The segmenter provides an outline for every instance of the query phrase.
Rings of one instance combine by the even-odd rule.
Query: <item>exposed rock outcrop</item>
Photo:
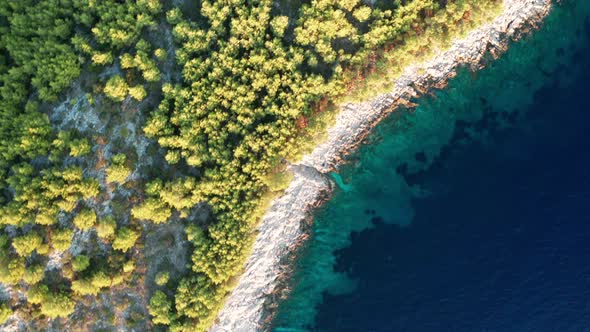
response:
[[[283,195],[274,201],[258,227],[258,234],[251,254],[244,268],[243,274],[219,315],[217,324],[211,328],[211,332],[244,332],[265,330],[264,318],[273,317],[267,310],[269,300],[280,286],[285,275],[284,260],[292,257],[297,246],[306,236],[306,225],[316,208],[329,197],[334,185],[325,174],[338,168],[344,156],[354,150],[380,121],[399,106],[411,104],[411,100],[435,88],[442,88],[454,76],[459,67],[467,66],[474,70],[482,69],[490,59],[496,58],[505,52],[511,41],[516,40],[536,28],[548,14],[552,6],[552,0],[504,0],[503,12],[493,21],[473,31],[465,38],[454,42],[450,49],[437,55],[427,62],[410,67],[396,80],[394,89],[389,93],[381,95],[368,102],[343,105],[334,124],[328,131],[328,139],[316,147],[313,152],[303,158],[299,165],[293,165],[294,179]]]

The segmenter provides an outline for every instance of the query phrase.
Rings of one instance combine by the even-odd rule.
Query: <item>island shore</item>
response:
[[[469,33],[465,38],[455,41],[448,50],[436,55],[429,61],[409,67],[395,82],[395,86],[391,92],[380,95],[368,102],[343,105],[333,125],[328,131],[328,139],[319,145],[298,164],[289,166],[295,177],[282,196],[274,200],[257,228],[258,233],[250,255],[244,267],[244,272],[219,314],[217,322],[209,331],[245,332],[265,330],[272,316],[276,302],[275,297],[289,275],[297,248],[308,238],[313,213],[323,202],[330,198],[334,185],[327,174],[336,170],[344,161],[343,157],[355,150],[378,123],[398,107],[412,105],[412,100],[434,89],[443,88],[450,79],[455,76],[458,68],[466,66],[475,72],[506,51],[511,41],[520,39],[532,30],[537,29],[552,7],[552,0],[504,0],[503,12],[492,22],[482,26]]]

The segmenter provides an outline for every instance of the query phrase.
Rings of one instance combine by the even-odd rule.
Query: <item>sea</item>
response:
[[[445,88],[415,100],[417,107],[398,110],[380,124],[362,146],[333,177],[340,185],[333,197],[316,213],[311,237],[298,259],[290,284],[291,295],[281,302],[271,330],[278,332],[322,331],[339,332],[407,332],[483,332],[526,331],[585,332],[590,328],[590,0],[560,0],[538,31],[510,45],[507,53],[476,73],[464,67]]]

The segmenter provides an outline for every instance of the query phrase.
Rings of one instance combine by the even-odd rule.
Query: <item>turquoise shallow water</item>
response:
[[[416,109],[399,111],[381,124],[336,178],[342,187],[316,216],[312,238],[300,259],[292,283],[293,293],[281,306],[273,327],[278,331],[590,331],[590,272],[585,268],[590,257],[590,183],[588,170],[590,166],[590,109],[586,102],[590,84],[590,58],[588,51],[590,32],[590,1],[561,1],[540,31],[512,46],[507,54],[480,72],[462,71],[446,88],[420,100]]]

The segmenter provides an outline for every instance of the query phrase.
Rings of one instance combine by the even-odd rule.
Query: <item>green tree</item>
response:
[[[65,318],[72,314],[75,308],[75,303],[69,296],[64,293],[55,293],[46,297],[41,305],[41,313],[50,318],[56,318],[60,317]]]
[[[54,249],[58,251],[64,251],[68,249],[71,245],[72,239],[74,234],[73,230],[67,229],[58,229],[53,232],[51,238],[51,243]]]
[[[133,260],[128,260],[123,266],[123,272],[126,273],[130,273],[134,271],[136,267],[136,262]]]
[[[120,183],[124,183],[131,173],[132,169],[126,165],[126,156],[123,154],[117,154],[111,159],[111,164],[107,170],[106,179],[108,183],[116,182]]]
[[[139,85],[129,88],[129,95],[133,98],[138,101],[142,101],[145,98],[147,94],[143,86],[142,85]]]
[[[70,143],[70,155],[73,157],[82,157],[88,155],[91,151],[91,147],[87,139],[79,139],[77,140],[72,140]]]
[[[153,198],[148,198],[142,203],[133,207],[131,211],[132,216],[137,219],[142,220],[150,220],[156,223],[162,223],[167,221],[171,217],[172,213],[171,209],[164,204],[161,200]]]
[[[108,80],[104,89],[105,95],[114,101],[121,102],[125,99],[128,94],[129,87],[123,78],[119,75],[115,75]]]
[[[121,227],[117,232],[116,237],[113,242],[112,245],[114,249],[119,250],[125,252],[134,246],[137,240],[140,236],[140,233],[128,227]]]
[[[76,215],[73,220],[74,225],[80,230],[85,231],[90,229],[96,224],[97,220],[96,214],[93,209],[87,208],[82,208]]]
[[[85,270],[89,267],[90,263],[90,260],[88,256],[82,255],[77,255],[79,256],[75,256],[72,260],[72,267],[75,272],[81,272]]]
[[[371,13],[371,9],[368,7],[364,7],[364,6],[355,10],[353,14],[354,17],[361,22],[365,22],[370,19]]]
[[[154,56],[160,61],[165,61],[167,57],[167,53],[166,50],[162,49],[163,48],[159,48],[154,51]]]
[[[10,317],[12,316],[13,312],[12,308],[6,303],[2,303],[1,305],[0,303],[0,325],[1,325],[7,322]]]
[[[38,284],[29,288],[27,295],[27,300],[31,303],[40,305],[41,313],[50,318],[67,317],[75,310],[75,303],[66,293],[60,292],[51,292],[47,286],[42,284]]]
[[[12,245],[19,256],[25,257],[29,256],[36,250],[41,247],[43,240],[41,236],[34,232],[32,232],[25,235],[17,237],[13,239]]]
[[[27,284],[32,285],[36,284],[42,280],[43,280],[45,272],[45,268],[43,265],[39,264],[35,264],[30,266],[26,268],[23,277],[23,279]]]
[[[169,325],[171,322],[171,315],[172,303],[162,291],[158,290],[154,294],[151,299],[148,307],[150,315],[153,317],[152,320],[154,324],[158,324]]]
[[[130,69],[135,67],[136,65],[133,56],[128,53],[124,53],[120,58],[121,62],[121,67],[124,69]]]
[[[73,292],[82,296],[87,295],[97,295],[102,289],[113,286],[113,280],[106,273],[102,271],[98,271],[92,275],[82,279],[74,280],[71,287]]]
[[[98,237],[99,237],[104,240],[111,240],[115,234],[116,228],[116,222],[114,218],[112,217],[105,217],[100,220],[96,228],[97,233]]]
[[[12,285],[16,284],[24,277],[25,271],[25,261],[23,257],[14,258],[8,257],[7,253],[0,256],[0,282],[8,285]]]
[[[278,37],[283,37],[285,31],[289,24],[289,20],[288,17],[284,16],[277,16],[271,20],[270,25],[274,34]]]
[[[169,273],[165,271],[161,271],[156,274],[155,279],[156,284],[160,286],[163,286],[167,284],[169,280]]]
[[[113,57],[111,53],[110,52],[107,52],[103,53],[96,53],[92,55],[92,62],[97,65],[110,65],[113,61]]]
[[[99,288],[92,284],[92,280],[91,279],[83,278],[85,279],[80,279],[72,281],[71,288],[72,290],[75,294],[83,296],[88,295],[93,295],[95,296],[100,292],[100,288]]]

